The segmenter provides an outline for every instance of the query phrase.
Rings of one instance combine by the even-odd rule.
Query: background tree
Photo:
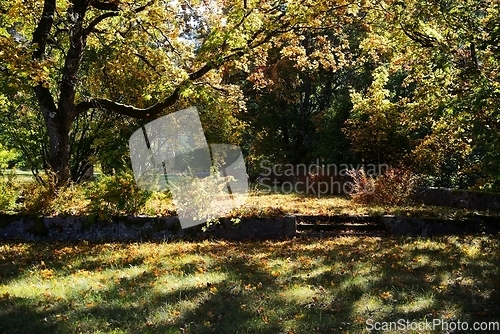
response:
[[[371,85],[364,94],[354,91],[350,94],[353,106],[350,118],[346,123],[344,130],[352,145],[352,150],[358,154],[360,160],[365,163],[374,164],[385,164],[398,165],[408,152],[409,148],[408,132],[401,122],[401,112],[396,102],[391,101],[391,96],[394,92],[386,88],[389,80],[389,75],[387,69],[382,66],[373,71],[374,80]]]
[[[277,163],[291,163],[295,164],[308,163],[321,159],[326,162],[344,162],[348,157],[347,142],[341,128],[351,106],[349,98],[349,87],[360,87],[367,82],[360,79],[364,72],[357,62],[359,42],[367,28],[361,24],[363,15],[361,7],[351,6],[337,9],[338,15],[330,17],[319,26],[315,28],[294,29],[280,36],[286,38],[280,44],[276,43],[259,59],[230,78],[233,82],[239,82],[247,99],[247,113],[243,114],[244,119],[248,126],[244,141],[249,158],[257,165],[259,160],[265,158]]]
[[[384,89],[391,104],[395,106],[392,123],[407,130],[405,136],[409,144],[401,153],[411,150],[409,155],[395,155],[414,171],[428,175],[430,183],[434,185],[462,187],[491,187],[498,183],[498,170],[491,167],[498,164],[498,124],[499,119],[498,104],[498,46],[492,43],[498,36],[498,29],[493,27],[499,16],[499,6],[490,1],[432,1],[424,3],[417,1],[393,2],[374,2],[372,9],[367,11],[372,30],[361,44],[364,56],[379,67],[386,67],[388,75]],[[358,116],[355,108],[351,118],[353,123]],[[375,102],[372,112],[383,105]],[[352,131],[353,138],[361,134],[356,131]],[[361,129],[368,125],[361,122]],[[383,115],[391,115],[388,109]]]

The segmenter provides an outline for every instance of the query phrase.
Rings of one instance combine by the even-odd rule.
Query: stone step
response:
[[[296,214],[295,216],[298,224],[303,223],[318,223],[318,222],[330,224],[343,223],[379,223],[382,216],[358,215],[308,215]]]
[[[343,231],[347,230],[362,231],[380,231],[385,230],[385,226],[380,223],[344,223],[316,224],[301,223],[297,224],[297,231],[305,231],[309,230],[318,231]]]

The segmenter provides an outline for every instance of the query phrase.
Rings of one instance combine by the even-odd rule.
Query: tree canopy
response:
[[[364,161],[404,166],[429,176],[429,182],[437,185],[488,188],[498,187],[500,181],[499,118],[498,27],[499,5],[492,1],[376,1],[314,0],[292,1],[209,0],[159,1],[125,0],[121,1],[71,0],[19,1],[0,1],[0,113],[3,145],[20,153],[29,168],[54,170],[59,180],[80,180],[90,166],[98,162],[108,171],[127,165],[126,138],[140,125],[163,114],[194,104],[199,107],[206,132],[216,140],[242,144],[250,163],[266,158],[277,162],[308,163],[317,158],[336,163]]]

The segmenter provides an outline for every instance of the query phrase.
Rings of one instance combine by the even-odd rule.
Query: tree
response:
[[[314,29],[295,29],[283,35],[286,40],[269,48],[263,57],[255,62],[254,66],[246,68],[229,79],[242,85],[247,101],[247,113],[243,114],[248,125],[246,136],[247,152],[251,160],[270,159],[275,163],[310,164],[318,158],[328,162],[339,162],[345,142],[343,134],[338,131],[350,106],[348,100],[349,86],[359,83],[356,59],[360,37],[366,32],[366,28],[361,24],[362,14],[360,9],[351,8],[330,18]]]
[[[498,164],[500,156],[498,147],[500,134],[498,124],[500,117],[498,105],[500,78],[498,72],[498,33],[499,5],[491,1],[406,1],[402,2],[384,1],[377,2],[366,18],[372,22],[372,31],[361,44],[365,54],[379,67],[386,67],[389,75],[386,86],[389,105],[395,106],[393,117],[405,130],[410,152],[406,157],[406,165],[412,167],[414,171],[426,174],[431,177],[433,185],[463,187],[488,187],[499,182]],[[375,110],[382,104],[376,104]],[[391,112],[382,113],[390,116]]]
[[[408,135],[400,120],[401,111],[399,109],[397,103],[391,101],[391,96],[392,92],[386,87],[389,82],[389,75],[387,69],[382,66],[373,71],[374,80],[365,94],[353,91],[351,96],[353,107],[350,119],[347,121],[344,130],[351,142],[353,151],[359,154],[365,163],[390,164],[394,165],[399,163],[405,156],[409,148]]]
[[[47,149],[47,166],[56,173],[58,180],[63,181],[70,177],[70,143],[72,126],[79,117],[95,109],[143,120],[152,119],[193,93],[192,84],[204,84],[216,87],[221,84],[218,70],[225,64],[257,50],[280,34],[317,18],[317,12],[325,15],[331,10],[322,2],[311,2],[314,12],[304,3],[298,4],[276,1],[255,3],[236,1],[187,1],[181,2],[129,0],[125,1],[73,0],[61,3],[55,0],[35,1],[14,0],[0,2],[0,19],[2,23],[0,30],[0,74],[11,90],[17,90],[34,99],[48,137]],[[9,91],[2,91],[4,97],[15,111],[20,105]]]

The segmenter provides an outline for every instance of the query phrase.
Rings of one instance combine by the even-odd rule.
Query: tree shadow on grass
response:
[[[476,245],[470,245],[467,240],[471,237],[461,236],[461,245],[451,242],[447,242],[448,238],[441,238],[429,239],[439,241],[442,248],[434,249],[428,249],[424,247],[417,247],[403,252],[396,250],[387,255],[401,258],[397,261],[382,263],[380,269],[388,283],[392,286],[392,297],[387,299],[387,303],[393,305],[394,312],[379,315],[380,321],[395,321],[400,318],[418,322],[435,319],[449,322],[458,321],[472,323],[478,321],[499,321],[500,307],[500,296],[497,290],[500,282],[499,275],[500,257],[498,257],[498,248],[492,253],[488,253],[488,247],[480,247],[475,256],[466,255]],[[420,306],[406,307],[414,310],[406,311],[404,301],[408,301],[407,306],[411,306],[412,298],[416,299],[422,296],[428,296],[429,303]],[[488,239],[484,235],[481,239],[477,236],[475,240],[486,240],[490,243],[496,243],[496,238]],[[382,289],[386,283],[377,287]]]
[[[58,327],[56,323],[49,322],[47,319],[51,312],[45,311],[39,311],[35,305],[33,305],[31,301],[25,298],[14,297],[4,298],[0,302],[0,333],[48,333],[57,332]]]
[[[118,251],[125,249],[123,257],[102,264],[95,256],[97,252],[113,252],[105,247],[83,248],[73,253],[61,254],[62,245],[49,248],[51,257],[45,257],[45,266],[57,269],[75,261],[75,267],[65,274],[84,269],[91,272],[101,269],[116,273],[103,289],[80,291],[85,297],[69,296],[60,300],[40,297],[28,298],[0,296],[0,332],[13,333],[33,332],[48,333],[92,332],[167,333],[260,333],[361,332],[369,318],[377,321],[420,320],[430,316],[443,317],[451,310],[463,320],[494,319],[499,313],[500,296],[495,289],[498,284],[499,253],[497,239],[484,239],[473,257],[468,255],[474,245],[466,249],[469,239],[463,238],[454,243],[446,244],[447,239],[377,238],[351,238],[325,239],[302,239],[273,242],[222,243],[151,245],[152,253],[156,247],[168,247],[168,257],[187,259],[176,263],[158,261],[155,267],[146,265],[147,260],[140,245],[116,245]],[[205,257],[207,261],[205,268],[191,258]],[[135,268],[131,275],[122,275],[127,268]],[[11,253],[4,261],[12,260],[15,254]],[[36,253],[36,247],[30,250],[30,256]],[[1,284],[8,285],[12,278]]]

